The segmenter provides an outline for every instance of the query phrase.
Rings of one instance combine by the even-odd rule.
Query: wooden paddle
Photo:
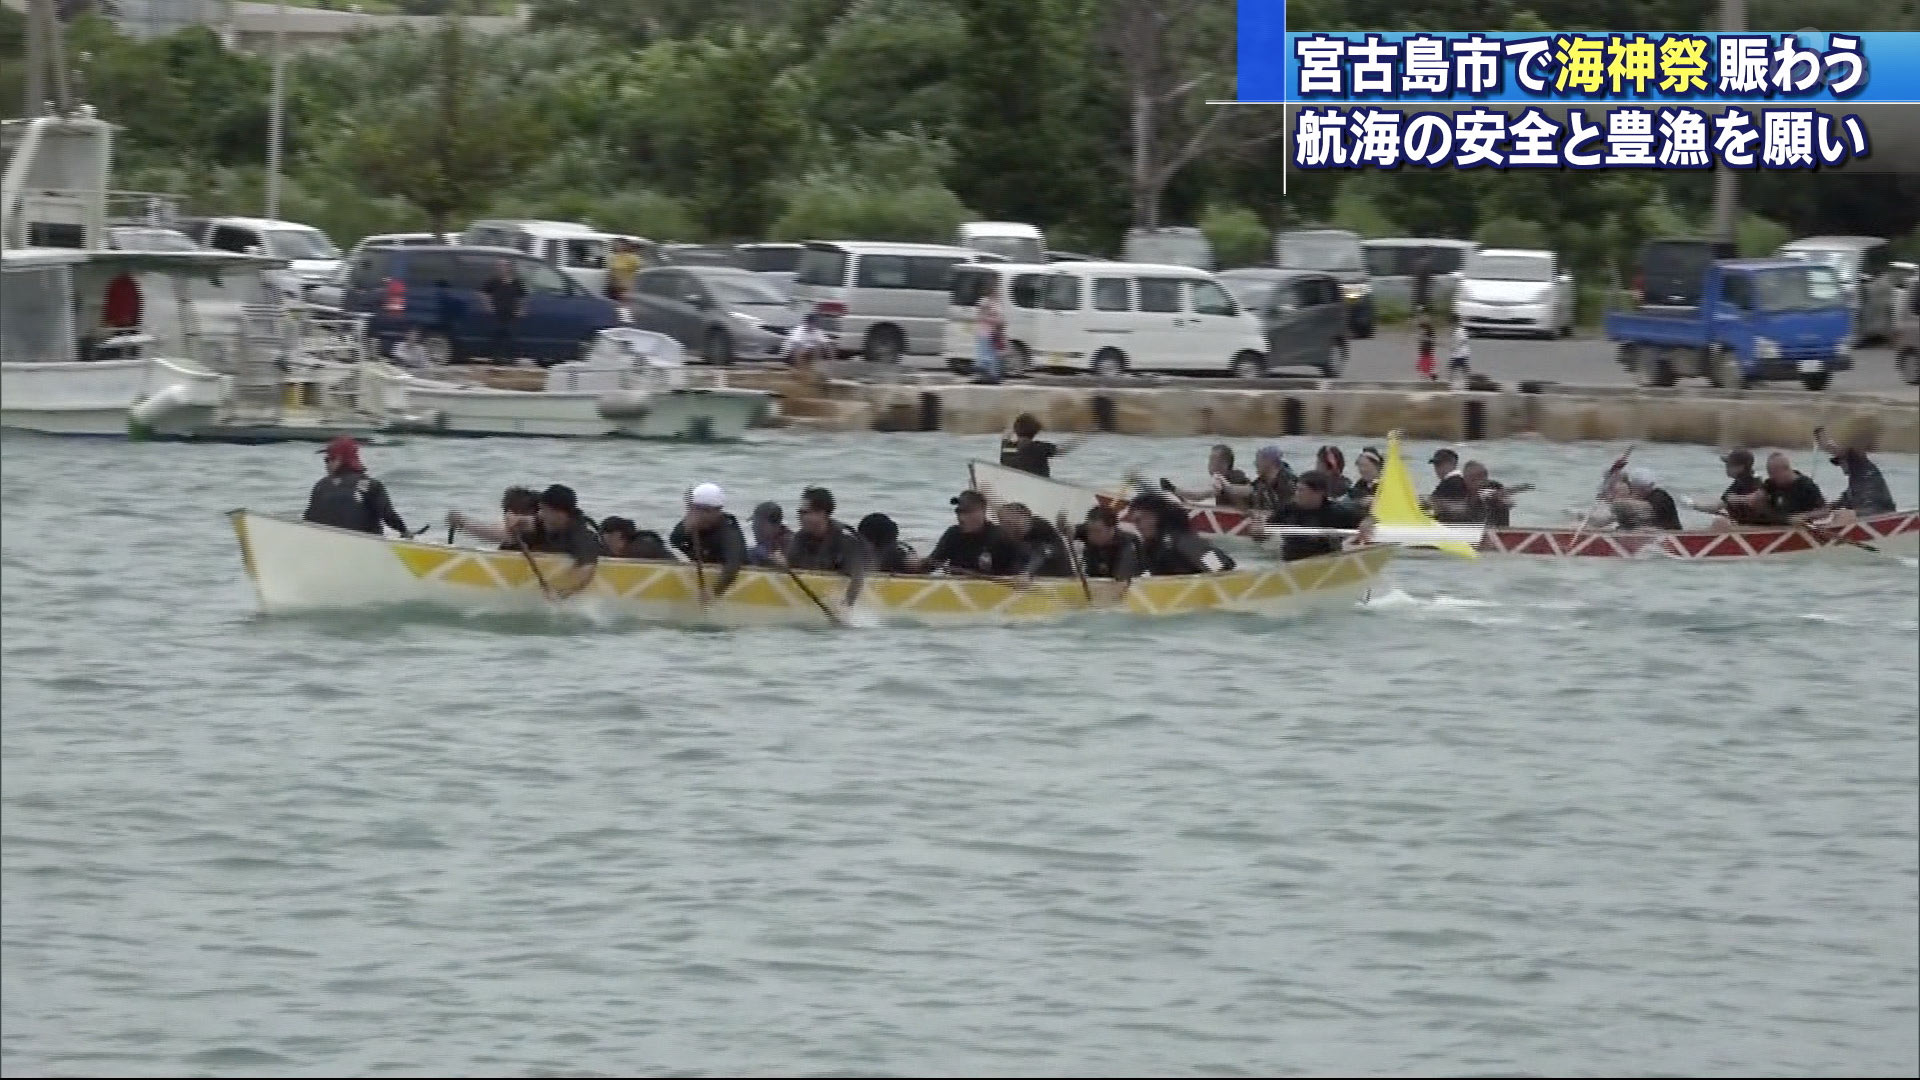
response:
[[[800,590],[826,616],[830,623],[836,626],[845,626],[844,622],[839,615],[816,594],[804,581],[793,568],[783,561],[781,565],[790,579]]]
[[[557,599],[527,545],[523,537],[516,532],[514,536],[515,545],[525,559],[536,579],[544,596],[551,602]]]
[[[1867,543],[1846,537],[1841,531],[1821,528],[1810,523],[1800,523],[1797,527],[1828,543],[1843,543],[1876,554],[1882,554],[1879,548]]]
[[[1072,569],[1081,586],[1089,607],[1093,605],[1093,597],[1088,580],[1074,547],[1071,530],[1066,514],[1062,512],[1057,515],[1057,525],[1060,531]]]
[[[692,549],[693,563],[695,569],[697,589],[701,608],[703,612],[710,606],[710,598],[707,590],[701,546],[698,531],[690,527],[687,531],[689,545]]]

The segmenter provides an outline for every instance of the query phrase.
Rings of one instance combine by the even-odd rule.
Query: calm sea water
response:
[[[255,617],[223,510],[242,505],[297,514],[319,466],[311,448],[154,446],[6,438],[4,512],[0,1067],[22,1074],[1229,1074],[1437,1072],[1909,1075],[1920,1069],[1919,820],[1920,587],[1914,562],[1865,557],[1755,565],[1404,561],[1365,608],[1287,624],[1220,616],[1152,623],[1105,616],[1050,627],[694,632],[556,618]],[[589,508],[664,527],[685,484],[718,479],[740,507],[829,481],[850,518],[881,507],[924,540],[950,519],[946,500],[993,439],[767,436],[727,449],[531,441],[409,442],[367,452],[410,521],[491,508],[503,483],[572,482]],[[1504,480],[1540,484],[1520,516],[1542,521],[1583,502],[1614,447],[1474,446]],[[1061,476],[1111,483],[1126,466],[1197,482],[1207,441],[1106,438],[1060,463]],[[1718,462],[1702,448],[1648,447],[1636,454],[1680,491],[1718,491]],[[1881,459],[1902,502],[1920,500],[1913,457]]]

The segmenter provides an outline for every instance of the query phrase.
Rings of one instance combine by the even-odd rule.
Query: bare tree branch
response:
[[[1156,185],[1163,185],[1176,173],[1197,158],[1204,149],[1215,131],[1225,119],[1228,110],[1223,107],[1215,107],[1210,115],[1194,132],[1182,148],[1163,162],[1151,175]]]
[[[1207,72],[1183,83],[1154,98],[1155,105],[1166,105],[1171,104],[1184,97],[1200,85],[1211,80],[1213,76],[1213,72]]]

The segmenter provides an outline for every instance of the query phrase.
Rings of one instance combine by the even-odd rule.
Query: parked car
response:
[[[513,248],[560,270],[595,295],[605,296],[607,284],[607,261],[612,253],[613,235],[599,232],[581,223],[537,220],[492,220],[475,222],[462,234],[462,246],[488,246]]]
[[[1716,259],[1733,259],[1738,255],[1735,244],[1724,240],[1662,238],[1649,241],[1643,245],[1633,290],[1638,296],[1642,307],[1694,308],[1700,304],[1700,292],[1706,280],[1705,271]]]
[[[1696,307],[1660,306],[1607,314],[1604,325],[1609,339],[1619,344],[1618,360],[1646,386],[1670,387],[1677,378],[1699,376],[1722,388],[1742,388],[1756,381],[1798,378],[1809,391],[1825,389],[1833,372],[1851,369],[1851,310],[1836,269],[1819,261],[1778,259],[1720,259],[1707,264],[1696,292],[1701,302]]]
[[[736,267],[696,266],[668,266],[642,270],[637,276],[631,307],[633,323],[637,328],[666,334],[714,364],[724,366],[738,359],[779,358],[784,341],[796,321],[785,296],[775,285],[754,272]]]
[[[1031,371],[1041,323],[1043,297],[1050,267],[1044,264],[978,263],[953,268],[945,341],[945,352],[949,368],[959,374],[971,373],[974,361],[977,335],[975,315],[979,301],[990,293],[997,299],[1005,322],[1006,349],[1003,362],[1006,376],[1018,376]]]
[[[108,228],[109,243],[115,250],[145,252],[174,252],[203,250],[192,238],[177,229],[146,225],[115,225]]]
[[[957,228],[956,242],[958,246],[999,255],[1013,263],[1038,264],[1044,261],[1045,239],[1041,231],[1033,225],[1015,222],[976,221],[963,223]]]
[[[735,246],[736,264],[755,273],[776,286],[789,298],[800,260],[805,250],[803,245],[795,243],[746,243]]]
[[[326,282],[312,286],[307,290],[306,299],[316,305],[338,308],[342,305],[352,265],[361,251],[369,247],[388,246],[412,246],[445,245],[453,243],[440,234],[421,232],[416,233],[377,234],[366,237],[356,244],[342,261],[333,278]]]
[[[385,351],[416,327],[431,357],[443,363],[478,357],[498,357],[496,323],[480,290],[504,260],[528,292],[521,316],[514,325],[514,355],[502,359],[532,358],[546,364],[578,359],[599,331],[621,323],[616,306],[547,263],[513,248],[420,245],[365,247],[353,258],[342,306],[348,311],[369,316],[368,333]]]
[[[1564,270],[1556,252],[1520,249],[1483,249],[1467,258],[1453,311],[1469,334],[1507,333],[1516,332],[1550,338],[1570,335],[1574,324],[1576,296],[1572,275]]]
[[[1099,262],[1049,264],[1044,312],[1040,324],[1038,358],[1042,366],[1083,371],[1110,377],[1137,371],[1214,372],[1257,378],[1267,370],[1266,341],[1262,324],[1238,304],[1220,281],[1207,271],[1181,265]]]
[[[1370,275],[1366,269],[1359,235],[1348,230],[1325,228],[1283,230],[1275,238],[1275,265],[1282,269],[1319,271],[1335,277],[1340,283],[1349,311],[1349,333],[1353,338],[1372,338],[1378,323]]]
[[[1050,249],[1044,252],[1045,261],[1049,263],[1058,262],[1086,262],[1107,261],[1088,254]]]
[[[733,245],[667,244],[659,248],[660,263],[664,265],[737,267],[739,258]]]
[[[1219,279],[1243,309],[1260,319],[1264,329],[1267,370],[1289,367],[1313,367],[1330,379],[1342,375],[1349,357],[1347,307],[1338,281],[1330,275],[1317,272],[1261,268],[1246,268],[1220,273]]]
[[[1451,302],[1457,291],[1466,259],[1482,245],[1475,241],[1440,238],[1377,238],[1363,241],[1363,261],[1371,282],[1375,303],[1390,301],[1412,311],[1413,293],[1422,258],[1426,258],[1429,277],[1429,305],[1445,305]]]
[[[244,254],[257,254],[288,261],[288,267],[276,275],[287,298],[302,299],[309,288],[331,281],[339,268],[342,253],[319,229],[299,223],[270,219],[239,217],[179,218],[179,228],[202,247]]]
[[[1891,337],[1893,327],[1894,295],[1896,276],[1893,269],[1890,243],[1886,238],[1863,236],[1816,236],[1795,240],[1783,246],[1777,253],[1778,257],[1818,261],[1833,267],[1839,275],[1854,315],[1856,342],[1863,342]]]
[[[1006,261],[994,255],[950,246],[875,242],[808,242],[791,293],[795,318],[811,310],[821,314],[823,330],[835,336],[840,353],[857,353],[876,363],[895,363],[905,354],[940,356],[944,346],[952,272],[959,264]]]
[[[1920,385],[1920,281],[1909,280],[1905,285],[1895,322],[1895,338],[1896,368],[1908,384]]]

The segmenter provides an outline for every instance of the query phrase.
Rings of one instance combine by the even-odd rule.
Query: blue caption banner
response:
[[[1378,103],[1409,102],[1712,104],[1920,103],[1920,33],[1685,33],[1632,32],[1484,33],[1290,33],[1285,30],[1285,4],[1240,0],[1237,98],[1246,103]]]

